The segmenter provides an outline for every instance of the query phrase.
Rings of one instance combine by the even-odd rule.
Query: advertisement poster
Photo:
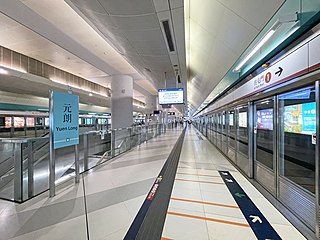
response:
[[[5,128],[10,128],[12,125],[11,117],[5,117]]]
[[[23,128],[25,124],[25,122],[24,117],[14,117],[14,127],[17,128]]]
[[[307,103],[295,105],[287,106],[284,109],[284,131],[287,132],[306,134],[313,135],[311,134],[316,132],[316,103],[314,102],[310,102],[312,103]]]
[[[257,124],[257,129],[273,130],[273,109],[264,109],[262,110],[257,110],[256,114]]]
[[[243,127],[247,128],[247,112],[240,112],[239,115],[239,127]]]
[[[34,119],[35,118],[28,118],[30,117],[26,118],[26,126],[29,127],[34,127],[34,122],[35,124]]]
[[[229,114],[229,126],[233,126],[234,124],[234,114]]]

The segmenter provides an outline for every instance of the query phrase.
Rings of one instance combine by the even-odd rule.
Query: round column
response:
[[[133,77],[126,75],[116,75],[111,77],[111,88],[112,92],[111,103],[111,128],[113,129],[120,128],[124,128],[132,126],[133,122]]]

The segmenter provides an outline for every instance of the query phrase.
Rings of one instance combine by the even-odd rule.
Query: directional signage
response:
[[[220,175],[226,184],[234,199],[237,203],[244,216],[258,239],[264,239],[262,240],[271,239],[275,240],[281,239],[280,237],[270,224],[268,221],[247,195],[244,191],[228,171],[219,171]]]
[[[50,121],[52,125],[53,135],[53,148],[56,149],[60,148],[74,145],[79,144],[79,125],[78,121],[79,117],[79,97],[72,94],[53,91],[53,103],[52,112],[50,112]]]

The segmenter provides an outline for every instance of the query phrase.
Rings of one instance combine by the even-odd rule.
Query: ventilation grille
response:
[[[162,22],[163,28],[165,33],[166,39],[168,46],[170,52],[176,51],[175,50],[172,37],[169,25],[169,21],[167,20],[166,20]]]
[[[39,61],[35,59],[24,55],[11,50],[4,47],[0,46],[0,65],[10,68],[15,69],[19,69],[31,74],[35,75],[49,79],[53,78],[72,86],[82,87],[86,89],[90,89],[92,91],[97,92],[106,96],[111,96],[110,89],[89,81],[85,79],[62,70],[47,64]]]

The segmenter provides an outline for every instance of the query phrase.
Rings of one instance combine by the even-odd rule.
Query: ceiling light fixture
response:
[[[2,68],[0,68],[0,74],[8,74],[8,71]]]
[[[280,17],[271,27],[267,32],[261,39],[258,43],[243,60],[237,65],[233,71],[234,72],[240,72],[242,67],[243,67],[248,60],[268,41],[274,34],[276,31],[283,23],[294,22],[298,21],[298,16],[295,12],[295,14],[291,14],[286,16]]]
[[[10,69],[16,71],[23,73],[27,73],[28,72],[23,69],[13,67],[2,64],[0,64],[0,66]],[[3,73],[5,74],[9,74],[8,70],[7,73]],[[5,69],[2,70],[7,71]]]

